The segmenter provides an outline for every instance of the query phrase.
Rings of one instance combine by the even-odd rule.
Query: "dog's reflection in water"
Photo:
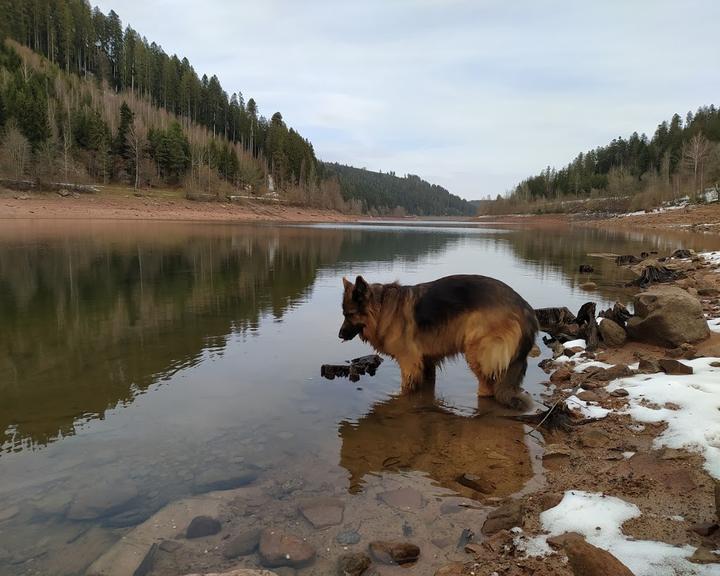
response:
[[[492,400],[480,399],[477,412],[470,416],[459,415],[443,404],[435,395],[433,389],[417,393],[398,395],[373,405],[370,411],[356,422],[341,421],[338,432],[342,440],[340,463],[349,473],[349,492],[354,493],[362,491],[365,475],[404,471],[416,471],[425,473],[439,485],[471,498],[481,499],[490,496],[505,496],[519,491],[532,475],[530,456],[525,441],[523,424],[505,417]]]

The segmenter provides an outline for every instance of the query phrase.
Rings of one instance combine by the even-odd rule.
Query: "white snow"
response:
[[[720,251],[709,252],[699,253],[699,256],[703,257],[707,261],[711,263],[720,264]]]
[[[678,376],[662,374],[638,375],[611,382],[607,389],[611,391],[621,387],[627,390],[629,405],[624,411],[637,421],[646,423],[667,422],[667,429],[653,441],[656,448],[665,446],[678,449],[685,449],[702,454],[705,460],[705,469],[714,477],[720,479],[720,368],[709,366],[713,362],[719,362],[720,358],[700,358],[683,362],[693,367],[694,374]],[[656,408],[642,405],[643,401],[652,403]]]
[[[572,340],[564,343],[563,346],[568,349],[570,349],[576,347],[580,347],[584,349],[587,347],[586,340],[582,339],[575,339],[577,340]]]
[[[575,395],[571,395],[566,400],[566,402],[571,409],[579,411],[585,418],[597,418],[597,419],[606,417],[611,411],[589,402],[582,400]]]
[[[562,501],[557,506],[541,513],[540,518],[543,528],[549,534],[532,538],[521,538],[516,535],[516,543],[530,555],[547,555],[547,537],[560,535],[570,531],[582,534],[588,542],[613,554],[637,576],[669,576],[684,575],[709,576],[718,574],[717,565],[700,565],[691,563],[686,559],[694,553],[695,548],[688,545],[680,547],[656,541],[630,539],[622,533],[621,526],[625,521],[641,516],[640,509],[635,505],[618,498],[580,491],[566,491]]]
[[[711,319],[707,321],[709,327],[711,331],[715,332],[720,333],[720,318],[714,318],[716,319]]]

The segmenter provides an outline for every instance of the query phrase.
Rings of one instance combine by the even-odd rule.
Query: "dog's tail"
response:
[[[529,408],[531,404],[530,398],[521,388],[527,369],[527,358],[534,344],[539,327],[535,313],[530,307],[526,305],[518,319],[521,326],[521,335],[518,341],[517,348],[506,369],[495,382],[495,397],[498,402],[515,409],[522,410]]]

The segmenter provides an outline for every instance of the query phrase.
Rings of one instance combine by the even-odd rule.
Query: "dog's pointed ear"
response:
[[[362,276],[357,276],[353,292],[353,296],[355,300],[360,301],[365,300],[369,293],[369,286]]]
[[[342,278],[344,289],[346,291],[351,291],[354,287],[354,285],[345,277]]]

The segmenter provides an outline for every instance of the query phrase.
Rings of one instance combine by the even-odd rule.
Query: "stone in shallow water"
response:
[[[355,530],[350,529],[344,530],[336,535],[336,541],[340,544],[345,546],[357,544],[361,539],[360,533]]]
[[[221,469],[211,469],[203,472],[196,477],[193,488],[194,494],[199,494],[212,491],[229,490],[245,486],[254,482],[259,477],[256,471],[245,469],[231,469],[227,470]]]
[[[337,567],[337,574],[340,576],[361,576],[371,564],[371,560],[367,554],[360,552],[352,553],[344,554],[338,558]]]
[[[418,509],[422,508],[424,504],[424,500],[421,493],[415,489],[407,487],[403,487],[378,494],[378,498],[383,502],[388,505],[401,510]]]
[[[516,526],[521,526],[523,520],[524,512],[522,501],[517,500],[512,500],[507,503],[492,511],[488,516],[482,527],[482,533],[486,535],[490,535],[505,529],[510,529]]]
[[[4,509],[0,509],[0,523],[11,519],[16,516],[20,512],[19,507],[15,506],[11,506]]]
[[[420,549],[417,545],[407,542],[374,541],[369,544],[369,549],[372,556],[377,562],[384,564],[406,564],[416,562],[420,554]]]
[[[222,554],[225,558],[230,559],[251,554],[256,550],[259,544],[261,531],[258,529],[251,529],[240,533],[226,542],[223,548]]]
[[[301,503],[299,506],[299,511],[314,528],[319,529],[339,524],[343,521],[344,506],[344,502],[335,498],[315,498]]]
[[[104,483],[89,487],[76,495],[67,513],[67,518],[71,520],[90,520],[116,514],[122,511],[132,503],[138,495],[137,487],[131,481],[121,481],[110,484]]]
[[[266,529],[261,534],[259,545],[259,553],[262,564],[268,567],[276,567],[285,566],[298,567],[308,565],[315,559],[316,551],[311,545],[299,538],[294,536],[286,535],[278,531]]]
[[[207,516],[200,515],[192,519],[186,530],[186,538],[191,539],[199,538],[214,535],[221,531],[221,524],[217,519]]]

